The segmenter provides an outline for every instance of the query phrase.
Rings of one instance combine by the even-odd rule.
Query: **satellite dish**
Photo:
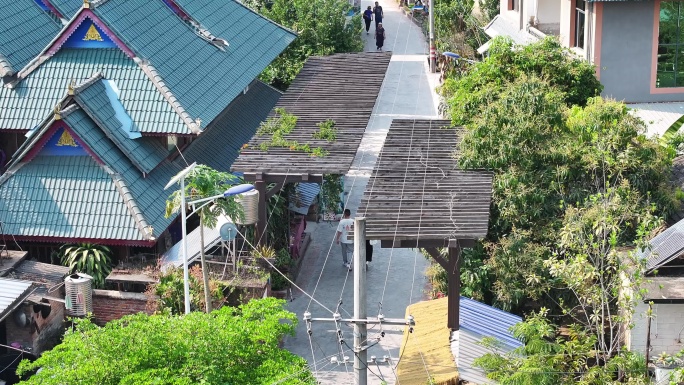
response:
[[[230,241],[234,240],[238,232],[237,227],[232,223],[226,223],[220,227],[220,235],[222,240],[225,241]]]

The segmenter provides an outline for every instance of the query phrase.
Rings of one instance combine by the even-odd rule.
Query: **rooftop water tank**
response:
[[[92,287],[92,277],[86,274],[80,273],[75,273],[65,278],[65,289],[66,293],[65,302],[66,313],[70,316],[85,316],[93,311],[92,300],[92,296],[93,292]]]
[[[244,214],[243,221],[236,217],[235,223],[242,225],[251,225],[255,224],[258,220],[258,215],[259,195],[258,190],[254,189],[249,191],[238,194],[235,197],[236,202],[242,206]]]

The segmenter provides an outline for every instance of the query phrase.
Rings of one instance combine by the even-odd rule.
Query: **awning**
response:
[[[170,266],[179,267],[183,266],[183,261],[181,248],[182,244],[182,239],[163,254],[161,258],[161,270],[164,271]],[[218,244],[221,240],[220,231],[221,227],[227,223],[233,223],[227,216],[219,216],[215,229],[204,227],[205,252]],[[186,236],[188,255],[188,263],[191,263],[195,260],[200,257],[201,253],[200,231],[201,227],[198,227]]]
[[[647,136],[661,136],[675,122],[684,115],[684,103],[679,102],[673,103],[643,103],[627,104],[627,107],[631,108],[634,115],[640,118],[646,123],[647,129]]]
[[[290,200],[289,210],[302,215],[306,215],[315,198],[319,193],[321,188],[319,184],[315,183],[299,183],[295,189],[294,193]]]
[[[26,298],[31,294],[33,282],[6,278],[0,278],[0,323],[17,308],[21,305]]]

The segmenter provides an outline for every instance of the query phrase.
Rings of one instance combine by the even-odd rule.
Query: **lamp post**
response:
[[[187,233],[187,220],[185,186],[185,178],[197,165],[195,162],[180,172],[170,180],[165,187],[165,190],[180,181],[181,193],[181,221],[182,231],[181,248],[183,265],[184,279],[184,291],[185,315],[190,313],[189,273],[188,268]],[[250,184],[241,184],[230,188],[221,194],[188,202],[193,208],[191,215],[195,213],[213,200],[226,197],[240,194],[254,189],[254,186]],[[197,203],[204,203],[201,207],[195,208]]]
[[[181,209],[182,243],[181,247],[184,273],[184,288],[185,310],[185,314],[190,314],[189,278],[187,254],[186,229],[186,214],[185,191],[185,178],[198,164],[194,162],[176,175],[168,182],[164,189],[165,190],[180,181],[181,191]]]

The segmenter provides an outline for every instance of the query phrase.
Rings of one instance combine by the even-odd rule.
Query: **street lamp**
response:
[[[182,236],[181,245],[184,279],[185,314],[190,314],[190,308],[189,279],[187,242],[186,238],[187,234],[186,221],[187,221],[185,187],[185,178],[197,165],[195,162],[184,169],[171,179],[164,189],[165,190],[179,182],[181,187],[181,216]],[[254,189],[254,186],[250,184],[242,184],[231,187],[223,193],[210,197],[188,202],[186,202],[194,208],[190,216],[206,205],[217,199],[240,194]],[[205,204],[195,209],[197,203],[203,203]]]
[[[198,164],[194,162],[171,179],[163,189],[166,190],[173,185],[180,181],[181,191],[181,211],[182,241],[181,248],[183,264],[184,282],[185,314],[190,314],[189,277],[187,255],[186,228],[186,215],[185,192],[185,178]]]

